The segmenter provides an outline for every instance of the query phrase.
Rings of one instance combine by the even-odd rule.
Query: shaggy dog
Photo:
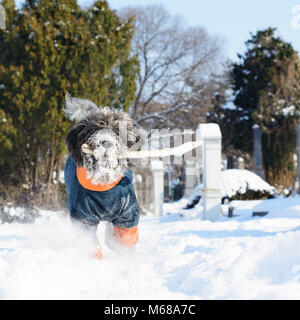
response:
[[[106,242],[113,249],[119,246],[133,247],[138,241],[138,225],[140,212],[132,183],[132,173],[129,167],[136,164],[121,156],[129,150],[139,151],[145,140],[143,132],[129,116],[123,111],[106,107],[100,108],[91,101],[66,96],[65,113],[69,119],[78,121],[70,130],[66,137],[66,143],[70,155],[65,165],[65,179],[68,196],[68,206],[72,220],[78,222],[84,229],[93,234],[96,245],[95,257],[102,258],[102,250],[96,239],[96,231],[99,221],[111,222],[106,230]]]

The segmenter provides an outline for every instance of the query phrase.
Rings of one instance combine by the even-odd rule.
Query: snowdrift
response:
[[[246,169],[242,170],[236,169],[229,169],[221,172],[221,195],[222,199],[231,199],[235,197],[243,196],[250,192],[260,197],[271,197],[275,195],[276,189],[263,180],[263,179],[254,173]],[[199,183],[195,188],[189,198],[187,206],[189,208],[193,207],[199,200],[201,198],[203,185]]]
[[[300,252],[298,248],[300,240],[300,197],[254,201],[234,201],[236,217],[230,218],[223,216],[215,223],[202,220],[202,207],[198,206],[190,210],[183,210],[186,200],[164,205],[164,216],[157,218],[143,217],[140,222],[140,240],[134,253],[123,252],[116,254],[104,245],[103,238],[105,224],[101,224],[98,231],[99,240],[103,243],[104,261],[92,260],[88,254],[90,245],[84,235],[70,227],[69,218],[54,212],[40,210],[40,217],[33,223],[24,224],[16,223],[8,223],[0,225],[0,299],[196,299],[300,299]],[[252,217],[252,210],[266,210],[270,213],[265,217]]]

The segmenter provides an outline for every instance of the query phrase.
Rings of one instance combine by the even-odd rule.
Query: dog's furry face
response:
[[[92,183],[97,184],[99,183],[104,184],[109,184],[117,180],[121,175],[123,173],[124,167],[123,163],[118,159],[118,157],[122,150],[122,143],[118,137],[115,133],[109,130],[103,129],[93,134],[87,142],[87,144],[94,155],[89,154],[85,154],[83,158],[83,165],[87,170],[87,177],[92,179]]]
[[[120,154],[129,149],[134,150],[139,150],[144,141],[143,133],[129,116],[129,115],[122,111],[105,107],[99,109],[94,113],[79,121],[68,133],[66,139],[66,143],[71,157],[77,166],[83,166],[87,171],[87,177],[92,179],[92,184],[109,184],[114,182],[122,175],[124,170],[128,164],[126,159],[119,159]],[[85,143],[92,152],[92,154],[83,152],[82,147]]]

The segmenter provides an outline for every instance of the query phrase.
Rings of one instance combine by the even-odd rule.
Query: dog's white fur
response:
[[[84,167],[87,168],[87,178],[91,178],[93,184],[97,184],[102,183],[109,184],[117,180],[123,173],[124,168],[120,164],[118,157],[120,153],[121,145],[120,141],[115,133],[104,129],[91,136],[88,142],[89,146],[90,145],[96,146],[94,148],[93,155],[87,154],[84,158]],[[110,144],[109,148],[105,148],[104,144]],[[96,164],[93,160],[93,156],[96,160]]]
[[[91,101],[86,99],[82,99],[71,97],[69,93],[66,94],[64,112],[68,118],[72,121],[76,121],[75,120],[79,121],[83,119],[92,114],[99,112],[99,109],[97,105]]]
[[[121,157],[130,147],[136,150],[135,147],[139,148],[143,140],[142,133],[134,122],[127,113],[117,109],[111,109],[107,107],[103,107],[99,108],[96,104],[89,100],[73,98],[67,93],[64,111],[67,117],[72,121],[76,120],[79,121],[69,132],[66,139],[67,145],[71,155],[77,166],[83,166],[87,172],[87,178],[91,178],[93,184],[110,184],[116,181],[123,173],[127,165],[127,160]],[[140,138],[139,143],[135,144],[138,136]]]

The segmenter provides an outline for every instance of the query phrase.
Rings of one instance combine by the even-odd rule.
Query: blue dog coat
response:
[[[131,228],[137,225],[139,221],[140,212],[136,197],[132,183],[132,172],[130,169],[126,169],[120,181],[115,186],[108,190],[104,191],[94,191],[84,188],[80,183],[77,176],[77,167],[69,155],[66,163],[64,173],[66,186],[68,197],[68,208],[73,219],[83,223],[91,227],[97,226],[100,221],[110,221],[114,226],[122,228]]]

